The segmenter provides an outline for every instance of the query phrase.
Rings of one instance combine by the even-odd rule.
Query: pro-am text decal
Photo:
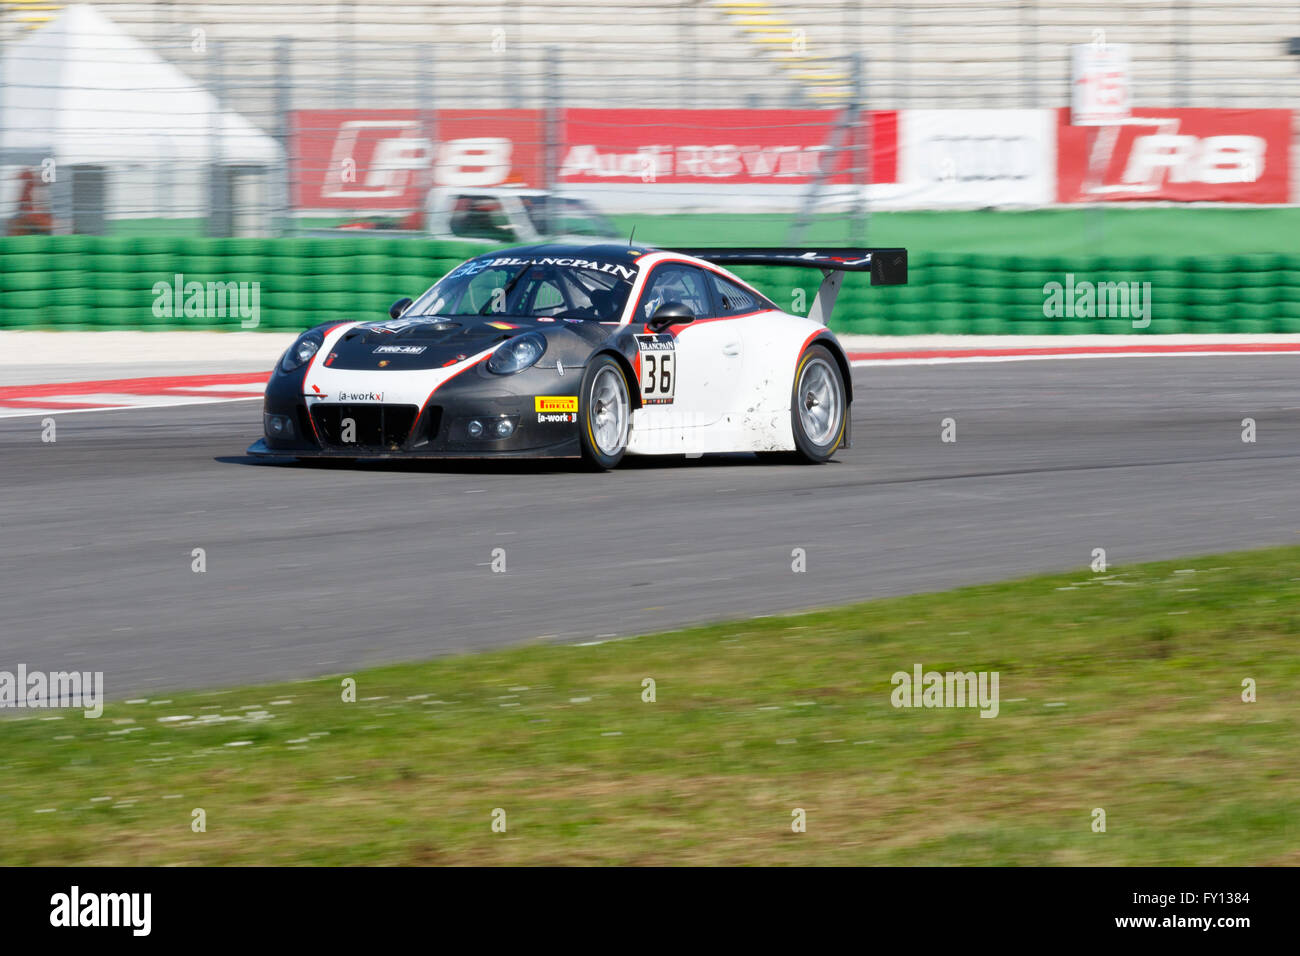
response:
[[[373,354],[400,354],[417,355],[421,354],[426,350],[427,346],[406,345],[381,345],[373,350]]]
[[[675,359],[675,340],[669,333],[636,335],[640,362],[640,386],[643,404],[672,404],[674,400],[676,376]]]

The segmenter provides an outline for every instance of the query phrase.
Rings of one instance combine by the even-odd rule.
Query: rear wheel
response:
[[[617,361],[608,355],[601,355],[588,365],[583,377],[579,399],[579,419],[583,457],[592,466],[600,470],[613,469],[622,458],[628,442],[631,407],[626,379]]]
[[[797,366],[792,397],[791,414],[797,457],[805,462],[818,463],[828,460],[843,442],[847,413],[846,391],[839,365],[825,346],[814,344],[803,353]]]

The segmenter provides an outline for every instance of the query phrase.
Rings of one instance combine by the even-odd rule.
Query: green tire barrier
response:
[[[234,330],[296,331],[322,323],[384,316],[394,299],[418,294],[461,261],[485,250],[481,245],[363,237],[284,239],[226,239],[68,236],[0,237],[0,328],[88,330]],[[181,296],[174,295],[179,275]]]
[[[36,236],[0,238],[0,328],[89,330],[170,329],[236,330],[253,327],[247,313],[256,302],[258,330],[299,330],[324,322],[378,318],[399,297],[416,295],[464,259],[486,251],[480,245],[367,237],[262,239]],[[874,334],[1300,333],[1300,255],[1080,257],[1000,257],[931,253],[912,252],[908,286],[872,288],[863,274],[848,274],[834,312],[833,328],[840,332]],[[737,270],[786,310],[806,313],[815,295],[820,275],[803,269],[743,268]],[[1129,301],[1126,313],[1113,285],[1087,309],[1084,284],[1135,284],[1141,299]],[[1050,316],[1051,282],[1072,288],[1083,311]],[[183,277],[180,302],[173,294],[178,274]],[[194,300],[190,283],[199,283],[204,295]],[[221,296],[209,296],[209,283],[221,285]]]
[[[955,254],[927,254],[919,250],[909,256],[909,284],[897,287],[871,287],[863,274],[848,274],[836,304],[832,325],[839,332],[880,335],[955,334],[1035,334],[1300,333],[1300,255],[1255,255],[1202,259],[1153,256],[1060,258],[998,257]],[[737,269],[784,309],[804,312],[812,300],[820,277],[800,269]],[[1067,292],[1073,289],[1075,309],[1066,307]]]

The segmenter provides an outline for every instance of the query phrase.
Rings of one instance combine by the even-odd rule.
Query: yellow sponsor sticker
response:
[[[535,411],[539,413],[552,413],[561,412],[576,413],[578,409],[578,396],[535,396]]]

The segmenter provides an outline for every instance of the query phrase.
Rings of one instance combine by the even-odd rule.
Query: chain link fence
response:
[[[828,208],[845,215],[857,233],[886,181],[890,111],[914,109],[1047,109],[1069,104],[1071,45],[1101,41],[1131,45],[1133,102],[1147,107],[1293,108],[1300,95],[1300,19],[1295,4],[1187,0],[1051,3],[1028,0],[932,2],[654,0],[628,7],[557,2],[475,3],[393,0],[384,3],[104,2],[89,8],[7,1],[0,8],[0,217],[29,231],[269,236],[346,228],[431,235],[457,217],[480,220],[481,238],[520,238],[530,229],[555,232],[560,219],[684,209],[788,214],[795,229]],[[507,187],[526,192],[572,191],[590,204],[569,209],[544,200],[508,206],[490,191]],[[723,156],[716,147],[720,129],[749,144]],[[628,142],[631,128],[641,130],[636,148],[588,149],[590,142]],[[447,185],[461,194],[432,198]]]

